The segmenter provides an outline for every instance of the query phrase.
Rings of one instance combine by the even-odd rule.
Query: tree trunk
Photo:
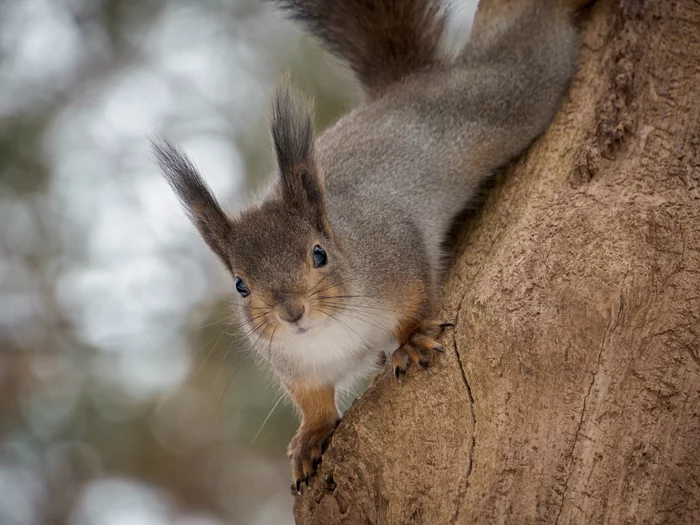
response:
[[[567,100],[548,131],[498,180],[479,213],[462,230],[454,267],[444,286],[443,318],[457,324],[444,338],[447,353],[435,358],[431,374],[412,369],[400,385],[387,374],[352,406],[335,434],[310,489],[295,501],[295,518],[302,524],[360,523],[377,524],[519,523],[580,524],[700,523],[700,2],[696,0],[599,0],[586,16],[580,66]]]

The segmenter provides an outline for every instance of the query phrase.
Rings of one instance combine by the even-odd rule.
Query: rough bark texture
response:
[[[353,405],[337,431],[309,491],[295,501],[295,516],[299,524],[512,523],[585,524],[700,523],[700,3],[696,0],[599,0],[586,17],[580,67],[568,98],[549,130],[500,178],[477,216],[466,226],[453,269],[444,288],[444,319],[456,321],[456,330],[444,337],[448,353],[435,360],[432,375],[413,369],[400,386],[387,376]]]

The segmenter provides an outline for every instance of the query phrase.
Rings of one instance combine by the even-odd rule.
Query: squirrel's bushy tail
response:
[[[445,24],[445,8],[440,0],[276,0],[277,4],[289,13],[293,19],[300,21],[336,55],[347,61],[356,74],[368,96],[373,98],[381,94],[386,87],[414,71],[421,69],[433,62],[438,51]]]

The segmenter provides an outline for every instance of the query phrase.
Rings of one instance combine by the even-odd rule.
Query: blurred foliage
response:
[[[182,143],[230,210],[236,211],[249,193],[261,189],[273,167],[266,125],[267,103],[277,75],[290,69],[297,84],[315,97],[319,129],[329,125],[355,102],[355,87],[347,74],[264,3],[252,0],[159,0],[140,2],[121,0],[5,0],[0,3],[0,522],[4,525],[59,524],[83,525],[140,524],[292,523],[288,467],[284,451],[297,423],[290,407],[281,403],[252,445],[251,441],[279,397],[279,389],[247,353],[226,300],[232,289],[227,275],[197,236],[151,163],[147,137],[162,133]]]

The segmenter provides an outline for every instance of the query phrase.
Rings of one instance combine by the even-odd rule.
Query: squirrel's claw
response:
[[[429,364],[428,360],[424,358],[420,349],[410,342],[401,346],[395,350],[392,356],[392,364],[395,377],[399,383],[401,376],[405,375],[410,364],[414,364],[420,366],[424,371],[429,371]]]
[[[396,380],[400,383],[401,376],[405,374],[411,363],[420,366],[424,371],[431,372],[428,356],[428,352],[433,351],[444,353],[445,349],[435,338],[440,336],[446,326],[455,326],[451,323],[443,323],[436,321],[425,321],[409,336],[408,341],[395,350],[392,356],[392,367]]]
[[[431,321],[424,321],[418,329],[417,332],[427,336],[433,337],[437,337],[443,333],[446,328],[453,328],[457,325],[451,322]]]
[[[392,367],[396,381],[400,383],[401,382],[401,378],[406,372],[410,363],[410,357],[406,351],[402,351],[403,347],[401,347],[396,350],[392,356]]]
[[[299,495],[303,494],[303,485],[309,488],[309,480],[316,472],[318,467],[322,460],[322,455],[333,432],[339,423],[339,419],[317,423],[312,426],[302,426],[298,431],[290,443],[288,450],[294,482],[292,488]]]

